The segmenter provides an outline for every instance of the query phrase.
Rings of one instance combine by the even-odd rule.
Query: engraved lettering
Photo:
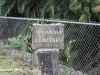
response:
[[[60,29],[59,31],[57,30],[50,31],[52,30],[48,31],[43,31],[37,30],[36,33],[39,34],[62,34],[62,31]]]
[[[44,39],[35,39],[35,42],[62,42],[61,38],[46,38]]]

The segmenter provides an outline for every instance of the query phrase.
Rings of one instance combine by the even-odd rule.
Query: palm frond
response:
[[[93,9],[94,12],[100,12],[100,5],[99,5],[95,7]]]
[[[69,8],[75,12],[77,12],[81,10],[83,2],[78,2],[77,0],[73,0],[75,1],[72,1],[69,7],[71,7]]]
[[[93,0],[93,3],[91,4],[96,5],[100,4],[100,0]]]
[[[33,0],[18,0],[17,8],[19,13],[22,14],[26,12],[24,11],[28,11],[32,5],[33,4],[34,4],[34,1],[36,0],[31,1]],[[30,5],[29,6],[29,4],[30,4]],[[32,2],[32,3],[31,3],[31,2]]]
[[[19,13],[22,14],[24,13],[25,7],[25,1],[27,0],[18,0],[17,8]]]
[[[14,5],[16,2],[16,0],[6,0],[4,4],[1,8],[1,15],[6,16],[7,16],[7,15],[11,10],[14,6]]]
[[[88,21],[88,15],[85,13],[84,13],[80,16],[79,21]]]
[[[37,0],[26,0],[27,5],[26,3],[25,7],[26,6],[24,13],[26,18],[27,17],[32,17],[36,18],[33,16],[37,16],[33,14],[36,12],[37,6],[35,5],[35,1]]]

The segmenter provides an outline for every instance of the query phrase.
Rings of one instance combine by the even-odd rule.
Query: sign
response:
[[[32,48],[35,49],[48,48],[52,48],[63,49],[64,47],[64,25],[62,24],[33,24],[32,31]]]

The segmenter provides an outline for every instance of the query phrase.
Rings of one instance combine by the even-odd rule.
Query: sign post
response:
[[[64,25],[62,24],[33,24],[32,31],[32,48],[34,49],[38,49],[38,69],[39,67],[38,71],[38,75],[60,75],[59,70],[60,70],[59,65],[59,49],[63,49],[64,47]]]

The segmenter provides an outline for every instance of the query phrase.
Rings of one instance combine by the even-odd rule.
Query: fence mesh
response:
[[[61,74],[59,75],[87,75],[100,75],[100,24],[96,23],[77,22],[73,21],[59,20],[55,20],[39,19],[23,18],[5,17],[0,17],[0,55],[3,56],[6,54],[7,55],[9,55],[17,59],[18,58],[19,60],[20,58],[20,62],[17,60],[17,62],[22,64],[21,67],[23,64],[29,66],[25,68],[31,67],[31,69],[27,70],[30,74],[31,75],[32,75],[34,70],[34,75],[36,71],[36,75],[37,75],[37,67],[38,61],[37,54],[37,50],[32,50],[31,47],[31,40],[32,42],[31,35],[32,37],[31,32],[32,24],[35,23],[44,23],[48,24],[53,23],[63,23],[65,28],[64,30],[65,34],[64,41],[64,45],[65,45],[63,50],[60,50],[60,65],[61,67],[60,72]],[[17,73],[13,75],[19,75],[21,74]],[[4,60],[0,58],[0,62]],[[23,69],[25,72],[26,73],[26,70]],[[32,69],[32,73],[30,72]],[[28,74],[24,74],[26,75]]]

